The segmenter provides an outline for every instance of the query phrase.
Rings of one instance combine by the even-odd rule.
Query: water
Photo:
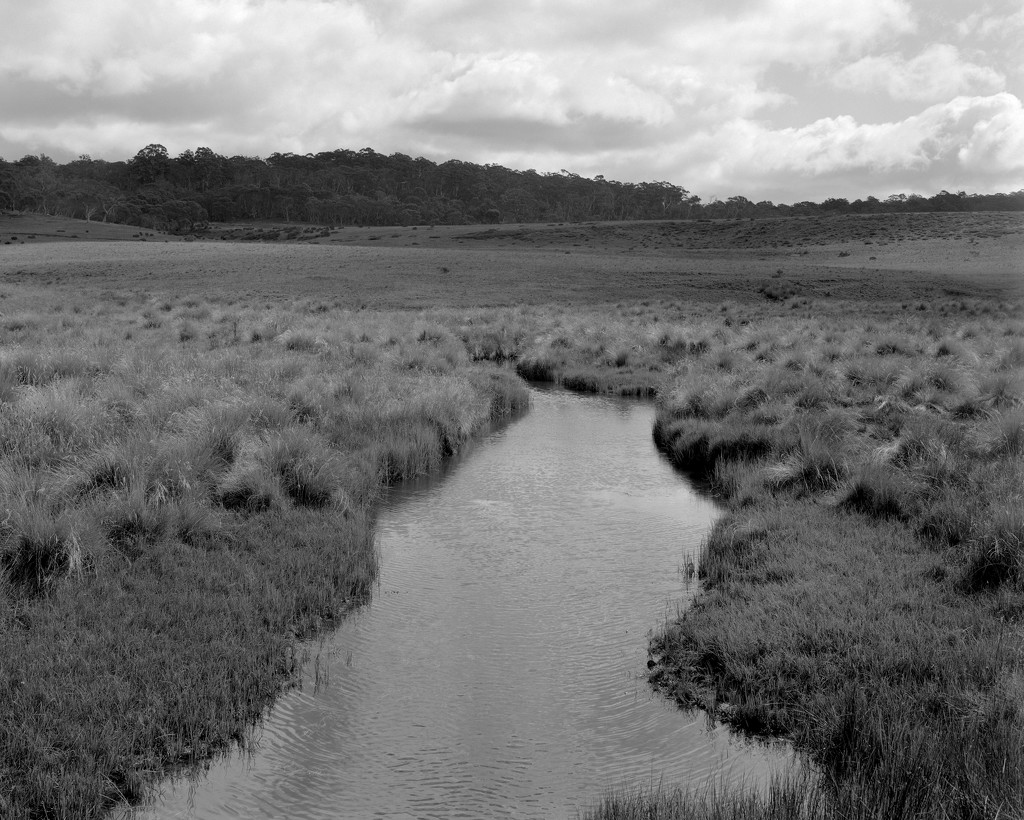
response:
[[[440,476],[409,483],[390,493],[379,518],[380,581],[373,600],[312,651],[306,684],[281,698],[263,725],[254,751],[215,762],[205,777],[167,784],[153,806],[133,813],[135,818],[291,818],[572,817],[612,787],[702,782],[713,776],[728,782],[762,780],[788,753],[739,740],[698,714],[686,714],[651,690],[645,678],[649,633],[696,592],[682,570],[718,512],[657,454],[651,440],[651,404],[534,390],[531,412],[472,447]]]

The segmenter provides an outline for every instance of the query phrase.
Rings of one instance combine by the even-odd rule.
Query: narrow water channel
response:
[[[561,391],[533,390],[531,412],[475,444],[440,476],[409,483],[390,492],[379,518],[380,580],[374,599],[313,651],[307,684],[281,698],[261,729],[254,752],[215,762],[206,777],[167,784],[153,807],[133,813],[134,818],[289,818],[574,817],[611,787],[762,779],[787,753],[739,740],[698,714],[686,714],[651,690],[645,678],[648,635],[695,592],[681,571],[718,513],[656,451],[650,438],[654,408],[648,403],[581,396]]]

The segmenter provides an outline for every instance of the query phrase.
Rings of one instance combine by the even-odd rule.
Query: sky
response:
[[[62,162],[86,153],[96,159],[125,160],[150,143],[164,144],[172,155],[205,145],[222,154],[313,153],[343,148],[449,159],[628,181],[666,180],[708,200],[736,195],[779,202],[911,193],[1016,191],[1024,188],[1024,0],[451,0],[5,0],[0,0],[0,157],[10,160],[42,152]]]

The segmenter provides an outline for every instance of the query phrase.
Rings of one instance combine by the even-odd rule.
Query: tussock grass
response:
[[[24,502],[9,510],[0,530],[0,564],[4,569],[7,581],[14,586],[23,589],[30,596],[38,595],[62,578],[81,573],[83,564],[82,549],[70,516],[65,511],[54,516],[39,502]]]
[[[332,623],[369,594],[376,572],[371,526],[373,506],[384,483],[431,470],[482,427],[524,408],[529,395],[514,373],[473,365],[453,325],[409,314],[352,314],[334,306],[218,304],[188,298],[180,307],[126,294],[79,306],[85,320],[73,323],[39,291],[24,294],[35,306],[31,321],[19,321],[0,358],[0,699],[0,815],[7,818],[99,816],[118,800],[139,800],[153,779],[183,763],[197,762],[241,739],[297,669],[295,641]]]
[[[693,607],[654,639],[654,681],[684,704],[702,706],[739,729],[792,738],[820,767],[818,783],[800,785],[793,805],[812,806],[813,817],[989,818],[1024,815],[1024,712],[1021,705],[1024,599],[1024,461],[1021,443],[1021,372],[1019,351],[1002,340],[1015,331],[1014,311],[975,306],[963,309],[972,320],[959,330],[908,314],[892,316],[883,335],[854,315],[783,326],[770,313],[749,322],[747,339],[724,338],[733,364],[723,377],[718,351],[678,372],[660,398],[655,440],[676,464],[705,476],[731,510],[707,538],[700,564],[704,588]],[[707,800],[694,794],[667,801],[658,795],[610,803],[594,816],[705,816]],[[710,802],[727,816],[780,817],[766,803],[792,794],[791,785],[774,784],[760,797],[729,793]],[[765,335],[774,327],[776,356],[764,357]],[[745,435],[760,443],[756,448],[729,447]]]
[[[331,456],[325,441],[315,434],[302,430],[289,429],[271,439],[259,457],[271,475],[276,476],[285,495],[298,505],[312,507],[324,507],[335,501],[337,490],[341,483],[337,463]]]
[[[33,290],[9,314],[30,318],[5,334],[0,366],[0,491],[13,514],[0,531],[0,695],[11,707],[0,720],[0,812],[12,817],[88,815],[118,798],[138,799],[152,777],[182,762],[201,760],[244,734],[295,669],[294,640],[333,622],[368,594],[375,572],[369,520],[382,484],[433,469],[484,425],[518,411],[527,399],[517,374],[588,391],[660,396],[654,439],[669,458],[720,496],[731,512],[710,534],[700,566],[704,585],[695,606],[654,639],[655,681],[686,705],[701,705],[740,729],[790,737],[817,763],[818,779],[779,782],[762,795],[628,795],[630,816],[1003,817],[1021,813],[1021,630],[1024,602],[1021,556],[1021,330],[1018,305],[960,299],[919,309],[841,301],[728,303],[723,311],[671,301],[581,307],[434,309],[413,314],[352,311],[327,303],[211,302],[108,294],[97,304],[82,299],[72,322]]]

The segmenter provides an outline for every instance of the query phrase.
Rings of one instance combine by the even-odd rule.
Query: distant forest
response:
[[[181,233],[201,232],[210,222],[275,221],[309,223],[324,226],[358,225],[363,226],[521,222],[550,222],[759,217],[845,213],[859,214],[934,211],[1024,211],[1024,191],[996,194],[939,193],[931,197],[897,194],[883,200],[830,198],[818,203],[775,204],[769,201],[754,202],[742,196],[704,202],[680,186],[663,181],[627,183],[569,173],[540,173],[452,160],[440,163],[396,153],[386,157],[369,148],[302,155],[275,153],[266,158],[220,155],[205,146],[171,157],[164,146],[151,143],[127,161],[95,160],[85,155],[63,165],[44,155],[29,155],[11,163],[0,159],[0,208],[126,224]]]

